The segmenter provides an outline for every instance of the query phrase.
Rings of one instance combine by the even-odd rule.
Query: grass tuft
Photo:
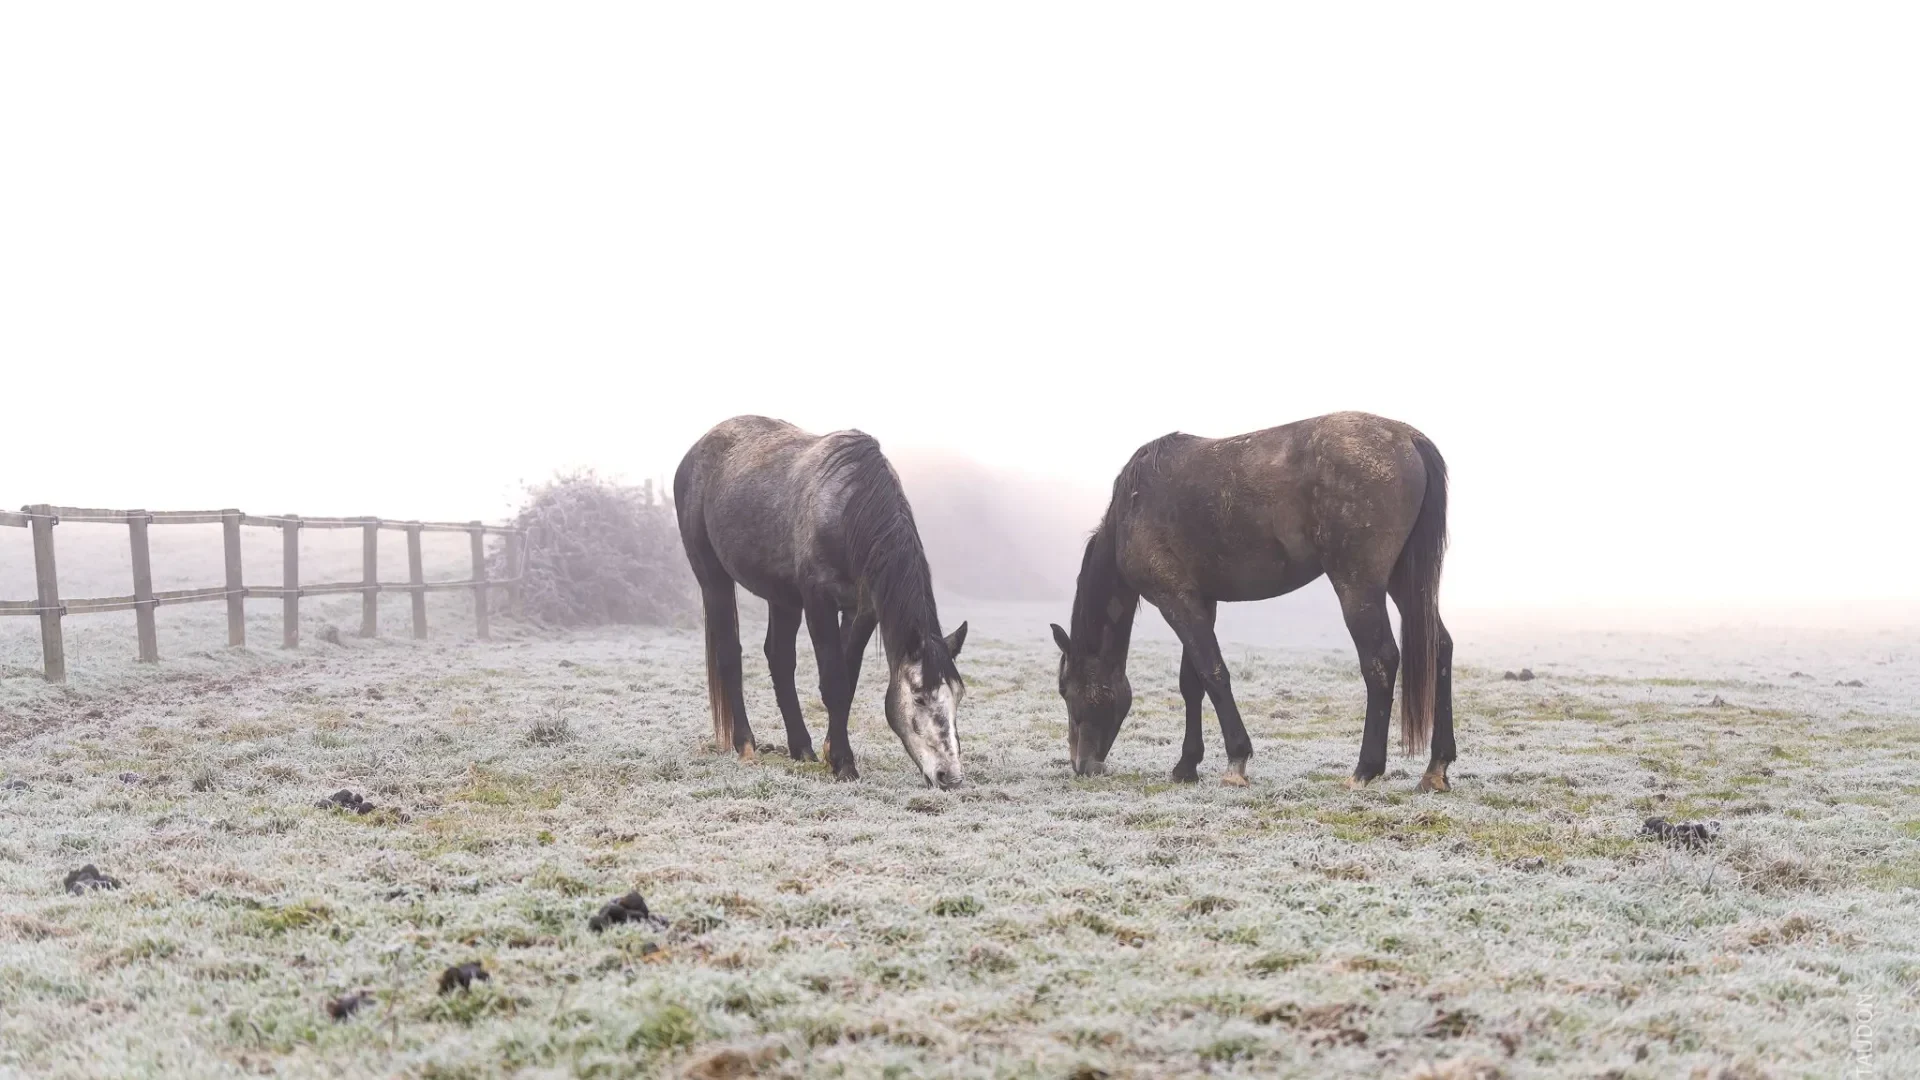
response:
[[[944,917],[962,917],[980,915],[985,909],[984,903],[971,896],[960,896],[939,899],[931,908],[933,914]]]

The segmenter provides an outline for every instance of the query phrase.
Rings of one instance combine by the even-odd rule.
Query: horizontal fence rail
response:
[[[304,596],[356,593],[363,595],[361,637],[378,635],[378,595],[385,591],[410,594],[413,637],[427,637],[426,592],[467,589],[474,592],[477,637],[489,638],[490,586],[506,586],[509,612],[521,615],[527,530],[472,521],[465,523],[408,521],[366,517],[305,517],[297,515],[250,515],[234,509],[203,511],[106,510],[39,504],[0,514],[0,527],[22,527],[32,531],[37,595],[34,600],[0,600],[0,616],[39,616],[41,626],[45,679],[60,683],[67,678],[61,618],[70,615],[130,610],[136,613],[140,661],[159,660],[154,610],[163,605],[224,600],[227,604],[229,646],[245,646],[244,602],[248,597],[281,599],[283,607],[283,647],[299,647],[299,599]],[[125,525],[129,531],[134,593],[123,596],[62,599],[59,593],[53,527],[63,522]],[[153,589],[148,534],[153,525],[218,524],[223,527],[226,581],[224,585],[163,591]],[[363,530],[363,577],[355,582],[303,583],[299,580],[299,530],[314,528]],[[283,575],[279,586],[248,585],[243,582],[240,541],[242,527],[278,528],[283,534]],[[420,536],[427,532],[464,532],[471,537],[472,578],[453,581],[425,581]],[[406,533],[409,576],[405,581],[379,581],[378,535],[382,529]],[[486,562],[486,537],[503,536],[508,577],[488,578]]]

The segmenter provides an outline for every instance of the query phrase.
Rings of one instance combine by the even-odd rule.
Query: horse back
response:
[[[699,537],[712,551],[729,576],[764,598],[786,604],[799,604],[802,594],[823,588],[836,592],[845,591],[848,569],[837,556],[843,548],[833,539],[845,493],[838,491],[833,459],[850,445],[873,442],[866,434],[852,430],[817,436],[784,421],[758,416],[739,416],[715,425],[688,453],[675,477],[683,535]]]
[[[1203,438],[1175,433],[1143,446],[1116,481],[1113,505],[1123,571],[1150,600],[1157,588],[1190,588],[1218,600],[1248,600],[1280,595],[1309,583],[1345,557],[1373,559],[1377,547],[1391,563],[1418,514],[1425,485],[1424,468],[1415,445],[1419,433],[1404,423],[1362,413],[1337,413],[1226,438]]]

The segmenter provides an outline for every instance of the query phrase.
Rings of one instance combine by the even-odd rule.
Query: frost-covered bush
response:
[[[643,489],[609,482],[589,470],[557,475],[552,481],[529,489],[529,498],[513,522],[528,529],[524,597],[527,617],[541,624],[570,627],[609,624],[685,625],[698,609],[698,595],[685,557],[670,501],[651,501]],[[497,572],[505,576],[504,552],[495,553]]]

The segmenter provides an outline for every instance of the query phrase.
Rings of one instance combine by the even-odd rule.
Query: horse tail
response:
[[[727,577],[709,538],[703,518],[702,493],[694,490],[710,435],[694,445],[676,469],[673,485],[676,520],[689,564],[702,595],[706,666],[708,675],[710,712],[717,746],[722,749],[737,749],[733,734],[736,722],[727,688],[727,667],[739,668],[740,646],[735,584]]]
[[[694,456],[698,448],[697,444],[694,450],[690,450],[676,469],[672,484],[673,497],[677,513],[676,520],[684,522],[684,508],[688,503],[693,478]]]
[[[1412,442],[1425,468],[1426,486],[1421,507],[1394,571],[1406,602],[1401,611],[1401,649],[1403,660],[1401,739],[1403,750],[1410,755],[1427,748],[1432,731],[1437,683],[1438,593],[1447,538],[1448,477],[1446,464],[1437,448],[1426,436],[1416,433]]]

